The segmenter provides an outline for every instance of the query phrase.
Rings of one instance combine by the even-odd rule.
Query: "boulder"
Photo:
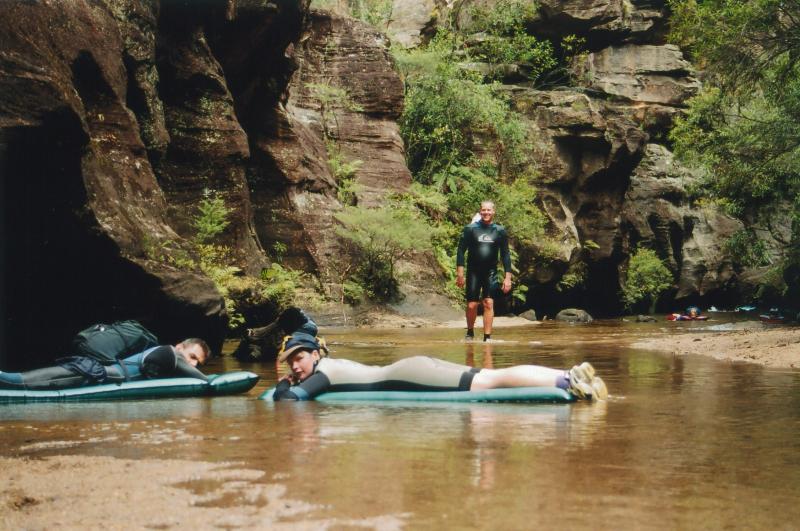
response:
[[[674,45],[645,45],[625,44],[610,46],[587,55],[585,62],[577,66],[578,75],[584,78],[588,87],[612,96],[637,102],[675,106],[682,106],[686,100],[696,94],[700,87],[700,82],[695,78],[691,65],[684,58],[679,48]]]
[[[571,308],[559,311],[555,318],[558,321],[574,323],[589,323],[593,321],[593,317],[584,310]]]
[[[391,17],[386,28],[386,32],[393,44],[397,44],[405,48],[413,48],[422,44],[426,33],[429,33],[440,17],[441,12],[439,6],[442,0],[392,0],[392,6]]]
[[[532,309],[530,309],[518,314],[519,315],[517,316],[530,321],[537,321],[537,317],[536,312]]]

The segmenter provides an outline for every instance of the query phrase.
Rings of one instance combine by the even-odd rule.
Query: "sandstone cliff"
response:
[[[359,204],[378,205],[389,191],[405,188],[410,180],[396,121],[402,110],[403,88],[389,58],[385,37],[363,23],[309,10],[309,1],[216,0],[202,3],[146,0],[77,0],[73,2],[0,2],[0,166],[3,170],[4,203],[2,292],[4,300],[1,361],[31,366],[55,357],[75,330],[94,322],[137,317],[169,343],[191,335],[204,336],[218,352],[227,330],[224,302],[212,282],[188,262],[197,206],[209,189],[215,191],[232,213],[223,239],[243,273],[257,275],[278,253],[285,265],[306,271],[326,285],[338,254],[333,215],[340,207],[321,132],[320,109],[307,87],[322,82],[346,89],[361,110],[339,114],[334,136],[346,158],[363,161],[356,175]],[[255,320],[270,319],[269,307],[251,313]],[[49,334],[39,333],[44,322]]]

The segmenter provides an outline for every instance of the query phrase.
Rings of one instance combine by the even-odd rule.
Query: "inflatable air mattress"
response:
[[[675,314],[671,314],[666,317],[667,320],[674,321],[704,321],[709,318],[706,316],[697,316],[693,317],[689,315]]]
[[[320,394],[313,400],[325,402],[401,401],[410,402],[522,402],[545,403],[562,403],[571,402],[576,399],[565,390],[553,387],[525,387],[523,388],[507,388],[478,391],[370,391],[332,392]],[[272,401],[274,387],[264,392],[258,399]]]
[[[217,396],[236,394],[247,392],[257,384],[259,376],[253,373],[244,371],[237,371],[216,375],[210,375],[208,382],[194,378],[170,378],[134,381],[117,384],[105,384],[74,388],[54,390],[14,390],[0,389],[0,403],[56,402],[69,401],[130,400],[136,399]]]

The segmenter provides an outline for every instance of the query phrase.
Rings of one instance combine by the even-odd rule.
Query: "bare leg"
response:
[[[493,307],[493,299],[489,298],[483,298],[483,319],[484,335],[490,335],[492,332],[492,327],[494,314]]]
[[[559,376],[564,376],[565,371],[536,365],[520,365],[501,369],[485,369],[476,374],[473,379],[470,390],[479,390],[499,388],[530,387],[555,387]]]
[[[478,301],[470,301],[467,303],[466,316],[467,328],[471,330],[474,326],[477,317]],[[484,318],[485,321],[485,315]]]

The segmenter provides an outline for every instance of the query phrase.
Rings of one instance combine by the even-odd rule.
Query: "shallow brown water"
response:
[[[285,521],[329,518],[367,527],[403,526],[409,529],[649,528],[653,529],[716,528],[797,529],[800,513],[800,370],[768,370],[756,365],[724,363],[701,357],[677,357],[625,347],[644,335],[679,333],[688,327],[671,323],[633,324],[600,321],[589,325],[544,324],[495,331],[500,341],[490,345],[462,343],[460,329],[326,330],[333,355],[381,365],[409,355],[425,354],[475,366],[502,367],[524,362],[565,368],[585,359],[591,361],[606,381],[612,396],[607,403],[554,405],[490,404],[409,405],[377,404],[267,403],[254,399],[277,380],[274,364],[239,365],[229,358],[213,361],[209,373],[241,368],[262,374],[260,385],[247,396],[90,404],[39,404],[0,407],[0,441],[6,457],[66,455],[107,456],[131,459],[178,458],[205,461],[237,461],[239,466],[266,472],[264,481],[286,486],[288,498],[311,502],[315,508]],[[200,496],[208,486],[201,481],[181,483],[180,487]],[[217,505],[236,507],[239,501],[222,499]],[[721,323],[686,323],[695,329]]]

